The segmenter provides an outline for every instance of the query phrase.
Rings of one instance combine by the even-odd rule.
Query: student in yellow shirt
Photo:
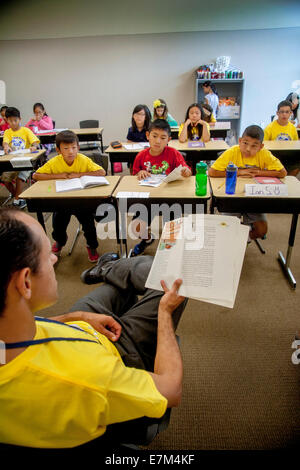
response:
[[[210,105],[206,103],[202,103],[201,106],[202,106],[203,114],[203,120],[208,123],[209,123],[210,126],[213,126],[216,122],[216,120],[213,113],[213,109]]]
[[[290,101],[284,100],[279,103],[277,109],[277,114],[278,118],[270,123],[264,130],[264,140],[278,140],[282,141],[294,140],[298,140],[297,130],[294,124],[290,122],[290,118],[292,114],[292,105]],[[296,176],[300,169],[300,161],[298,160],[291,162],[288,158],[288,153],[287,157],[283,157],[282,161],[283,161],[289,175]]]
[[[8,107],[5,113],[7,121],[10,126],[10,128],[5,131],[3,137],[3,148],[5,153],[8,154],[12,151],[17,150],[28,149],[32,152],[36,151],[40,141],[31,130],[20,125],[21,121],[20,111],[16,108],[12,107]],[[1,179],[9,191],[14,197],[13,204],[20,208],[26,207],[26,202],[24,199],[20,199],[19,196],[24,190],[26,181],[27,181],[30,175],[30,171],[22,171],[18,172],[5,172],[1,174]],[[16,181],[16,186],[12,185],[14,180]]]
[[[182,281],[178,279],[169,290],[161,281],[164,292],[145,289],[145,284],[152,262],[152,257],[147,256],[113,261],[108,254],[102,256],[102,284],[73,306],[70,313],[50,318],[34,317],[36,312],[55,304],[58,296],[54,268],[57,258],[51,251],[50,242],[40,224],[26,213],[8,207],[0,209],[0,246],[2,266],[0,284],[0,329],[2,346],[0,368],[0,442],[10,444],[41,448],[71,448],[103,436],[99,444],[99,454],[105,452],[108,446],[116,448],[121,441],[116,440],[121,425],[123,439],[130,437],[130,427],[137,431],[140,421],[145,422],[148,418],[160,418],[168,407],[178,406],[181,398],[183,369],[181,356],[174,332],[185,306],[184,298],[177,293]],[[110,440],[105,441],[107,425]],[[143,296],[138,302],[137,295]]]
[[[238,167],[237,175],[241,177],[269,176],[281,178],[285,177],[287,173],[281,162],[267,150],[263,148],[263,142],[264,132],[259,126],[253,125],[246,128],[239,140],[239,145],[236,145],[225,151],[213,164],[207,172],[210,177],[225,177],[228,164],[232,162]],[[228,214],[231,215],[236,215],[241,218],[243,215],[243,223],[250,226],[251,229],[249,234],[250,239],[263,238],[267,232],[267,223],[265,214],[243,213],[245,214]]]
[[[201,107],[198,103],[194,103],[188,107],[185,118],[185,122],[181,124],[178,133],[178,137],[179,141],[183,143],[189,140],[200,140],[206,142],[210,140],[210,136],[209,125],[204,120],[203,115],[203,111]]]
[[[71,131],[62,131],[56,137],[56,149],[60,154],[51,159],[34,173],[33,179],[37,180],[63,179],[76,178],[86,175],[101,176],[106,174],[104,169],[95,163],[85,155],[78,153],[79,148],[79,144],[77,135]],[[87,242],[88,260],[95,263],[99,257],[96,249],[98,244],[93,214],[86,211],[79,211],[75,209],[68,212],[67,210],[53,212],[53,230],[52,235],[55,242],[52,247],[53,254],[59,255],[67,240],[67,228],[72,214],[76,216],[82,227]]]

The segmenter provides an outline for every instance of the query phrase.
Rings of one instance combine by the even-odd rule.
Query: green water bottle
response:
[[[198,196],[205,196],[207,192],[207,164],[202,161],[196,164],[195,189],[195,194]]]

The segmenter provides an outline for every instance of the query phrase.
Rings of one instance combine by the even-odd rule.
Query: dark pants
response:
[[[53,213],[52,223],[53,227],[52,237],[59,245],[64,246],[67,240],[67,235],[66,231],[72,215],[74,215],[77,219],[81,225],[88,245],[89,247],[94,249],[98,247],[98,242],[96,232],[95,224],[93,215],[89,212],[87,213],[80,211],[59,211]]]
[[[124,363],[128,366],[153,371],[157,339],[157,316],[159,303],[164,292],[145,288],[145,283],[149,273],[153,260],[152,256],[142,256],[106,263],[103,276],[105,282],[73,305],[69,311],[79,310],[107,314],[113,316],[122,326],[122,332],[118,341],[114,343],[120,354]],[[172,316],[175,330],[186,305],[187,300],[175,310]],[[137,300],[137,295],[142,295],[141,299]]]

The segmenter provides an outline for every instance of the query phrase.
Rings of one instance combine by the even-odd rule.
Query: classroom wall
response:
[[[104,141],[106,145],[113,139],[124,139],[130,122],[131,112],[135,104],[145,103],[151,106],[154,99],[160,97],[166,99],[171,113],[179,121],[183,120],[186,108],[195,98],[195,70],[199,64],[212,62],[220,55],[231,55],[231,63],[245,73],[244,106],[242,117],[242,128],[249,124],[267,122],[275,111],[275,105],[291,91],[292,82],[300,78],[298,55],[300,40],[300,28],[281,28],[283,29],[155,34],[123,35],[60,39],[0,41],[0,61],[2,65],[0,78],[6,82],[7,103],[20,108],[25,123],[30,117],[33,102],[40,101],[44,103],[49,114],[56,122],[56,127],[78,127],[80,119],[98,119],[104,128]]]

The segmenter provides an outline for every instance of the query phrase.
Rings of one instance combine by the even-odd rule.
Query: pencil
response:
[[[217,189],[221,189],[225,184],[225,180],[221,185],[217,187]]]

